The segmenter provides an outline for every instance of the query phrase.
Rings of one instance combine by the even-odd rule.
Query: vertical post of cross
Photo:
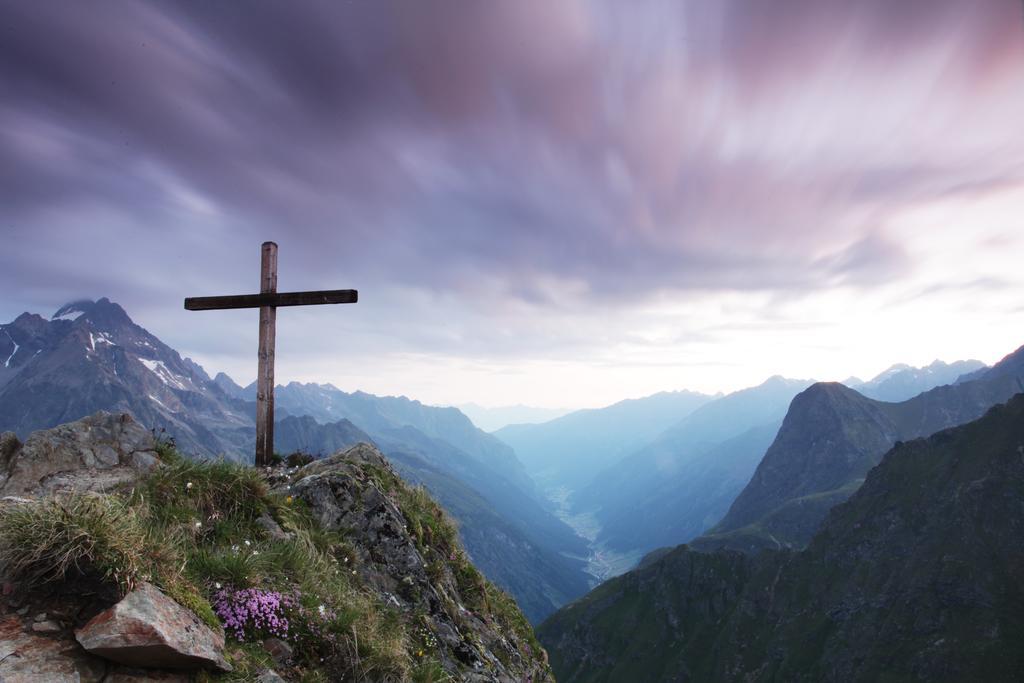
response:
[[[265,467],[270,465],[274,447],[274,366],[276,319],[276,306],[260,306],[258,361],[256,425],[256,442],[255,463],[256,467]],[[263,243],[261,249],[261,277],[260,290],[261,294],[276,294],[277,282],[277,256],[278,244],[269,241]]]

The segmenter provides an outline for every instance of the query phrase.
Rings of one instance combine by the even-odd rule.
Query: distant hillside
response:
[[[659,393],[645,398],[626,400],[604,408],[580,410],[542,424],[528,425],[511,425],[496,431],[495,435],[513,448],[529,473],[549,487],[563,486],[575,491],[585,485],[598,473],[634,451],[714,397],[685,391]]]
[[[972,381],[938,387],[899,404],[872,400],[838,383],[817,383],[795,398],[776,438],[748,484],[732,504],[726,517],[705,536],[692,544],[699,549],[725,547],[747,551],[783,547],[804,547],[829,509],[848,498],[860,486],[866,474],[895,442],[919,437],[975,419],[992,406],[1005,401],[1024,387],[1024,346]]]
[[[329,384],[292,382],[275,388],[275,404],[292,414],[313,416],[321,424],[347,419],[373,435],[409,425],[429,437],[443,440],[482,462],[498,472],[525,492],[534,493],[534,485],[513,449],[497,438],[479,429],[457,408],[429,406],[405,397],[377,396],[360,391],[346,393]],[[242,397],[254,401],[257,392],[254,383],[242,390]]]
[[[561,683],[704,681],[770,682],[924,681],[939,682],[1024,680],[1024,649],[1018,647],[1024,628],[1024,398],[1018,396],[970,424],[895,446],[867,476],[864,485],[845,502],[834,508],[805,551],[765,552],[755,557],[729,551],[701,553],[684,546],[652,556],[642,567],[608,582],[551,617],[537,631]],[[830,400],[844,402],[851,398],[826,387]]]
[[[756,387],[738,391],[705,404],[661,433],[648,444],[596,476],[589,486],[572,497],[574,510],[592,510],[601,525],[600,540],[615,549],[644,551],[685,542],[699,535],[718,522],[748,481],[775,435],[792,398],[811,382],[774,377]]]

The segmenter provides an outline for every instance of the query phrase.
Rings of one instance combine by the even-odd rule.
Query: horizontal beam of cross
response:
[[[303,305],[334,304],[356,303],[358,299],[358,290],[338,290],[252,294],[242,295],[199,297],[185,298],[184,305],[185,310],[213,310],[247,308],[296,306]]]

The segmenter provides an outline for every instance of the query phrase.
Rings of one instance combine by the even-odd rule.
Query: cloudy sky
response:
[[[256,312],[184,312],[184,296],[256,292],[260,242],[280,243],[279,289],[358,288],[360,304],[279,311],[278,377],[450,403],[592,406],[669,389],[732,390],[777,375],[823,379],[873,375],[893,363],[976,357],[991,363],[1024,343],[1024,22],[1021,0],[431,0],[288,2],[0,2],[0,321],[26,310],[49,314],[68,299],[107,296],[125,306],[136,321],[213,372],[225,370],[243,384],[255,378]]]

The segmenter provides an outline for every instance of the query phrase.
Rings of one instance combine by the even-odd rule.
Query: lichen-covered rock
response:
[[[0,496],[40,495],[67,490],[107,491],[133,483],[143,474],[158,465],[154,436],[129,415],[100,412],[80,420],[33,433],[23,445],[5,435],[0,438]]]
[[[223,656],[224,637],[203,624],[193,612],[179,605],[150,584],[143,583],[117,604],[96,616],[75,633],[76,638],[86,651],[125,665],[176,669],[212,668],[222,671],[230,671],[231,667]]]
[[[461,547],[449,547],[424,528],[414,533],[406,508],[411,491],[376,448],[366,444],[361,444],[300,469],[293,477],[288,492],[306,502],[320,525],[329,530],[343,530],[356,555],[351,563],[362,582],[384,602],[416,622],[437,645],[433,648],[444,670],[457,681],[486,682],[552,681],[544,652],[530,635],[528,624],[508,597],[506,601],[524,629],[508,628],[497,614],[499,608],[478,595],[495,590],[471,567],[458,565],[464,558]],[[476,593],[475,605],[467,589]],[[438,549],[446,548],[444,556],[439,556]],[[426,527],[435,522],[432,516]]]

